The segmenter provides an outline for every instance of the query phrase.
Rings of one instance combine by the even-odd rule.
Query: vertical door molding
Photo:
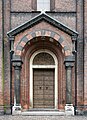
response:
[[[54,75],[55,79],[55,109],[58,109],[58,62],[57,58],[54,53],[46,49],[42,50],[39,50],[34,53],[31,57],[30,60],[30,91],[29,89],[30,93],[30,98],[29,96],[30,100],[30,107],[28,108],[33,108],[33,65],[34,67],[33,63],[34,57],[38,54],[42,52],[44,52],[50,54],[53,58],[55,62],[54,68],[55,70],[55,77]],[[49,67],[50,69],[50,64]]]

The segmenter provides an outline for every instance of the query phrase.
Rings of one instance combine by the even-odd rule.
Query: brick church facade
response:
[[[1,0],[0,3],[0,114],[5,114],[21,113],[29,111],[36,111],[40,110],[49,111],[56,111],[60,112],[61,111],[65,113],[69,112],[74,110],[74,114],[78,114],[80,113],[86,114],[87,108],[87,50],[86,45],[87,45],[86,41],[87,37],[87,4],[86,0]],[[70,113],[73,114],[73,112]]]

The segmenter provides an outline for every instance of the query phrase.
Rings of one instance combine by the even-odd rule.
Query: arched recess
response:
[[[68,56],[72,54],[72,51],[69,45],[68,45],[66,40],[64,39],[66,38],[64,38],[60,35],[57,33],[53,31],[44,29],[39,29],[41,30],[37,30],[29,33],[22,38],[17,45],[15,51],[15,55],[17,55],[21,56],[22,54],[22,52],[28,42],[29,42],[33,39],[37,37],[48,37],[53,39],[59,43],[64,51],[66,57],[67,56]]]
[[[33,54],[30,59],[30,108],[33,108],[33,69],[35,68],[39,68],[44,69],[42,68],[49,69],[54,69],[55,73],[54,78],[55,78],[54,83],[55,87],[53,88],[55,88],[54,92],[55,90],[54,95],[55,93],[54,107],[56,109],[58,109],[58,60],[55,54],[49,50],[45,49],[43,50],[38,50],[35,52]],[[52,57],[54,61],[54,65],[33,65],[33,61],[35,57],[36,56],[40,53],[47,53],[52,56]]]

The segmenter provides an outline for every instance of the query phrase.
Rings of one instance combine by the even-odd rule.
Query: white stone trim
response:
[[[13,106],[12,109],[12,115],[21,115],[21,109],[22,111],[21,105],[19,106]]]
[[[31,57],[30,60],[30,108],[33,108],[33,68],[54,68],[55,70],[55,109],[58,109],[58,60],[54,53],[49,50],[46,49],[42,50],[44,49],[36,51]],[[36,55],[42,52],[45,52],[49,54],[54,58],[55,64],[56,65],[50,65],[40,67],[42,66],[40,65],[33,65],[33,60]]]
[[[43,11],[41,12],[46,11],[50,11],[50,0],[37,0],[37,11]]]
[[[73,104],[66,104],[65,109],[65,114],[67,115],[71,115],[69,116],[73,115],[74,117],[74,109]]]
[[[32,68],[55,68],[55,65],[32,65]]]
[[[14,94],[14,106],[16,106],[16,98]]]

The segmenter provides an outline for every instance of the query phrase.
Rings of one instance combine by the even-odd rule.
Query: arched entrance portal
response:
[[[56,57],[54,53],[50,51],[45,49],[46,50],[41,50],[37,51],[31,56],[30,63],[30,107],[33,108],[58,108],[58,69],[57,71],[58,66],[58,62]]]

